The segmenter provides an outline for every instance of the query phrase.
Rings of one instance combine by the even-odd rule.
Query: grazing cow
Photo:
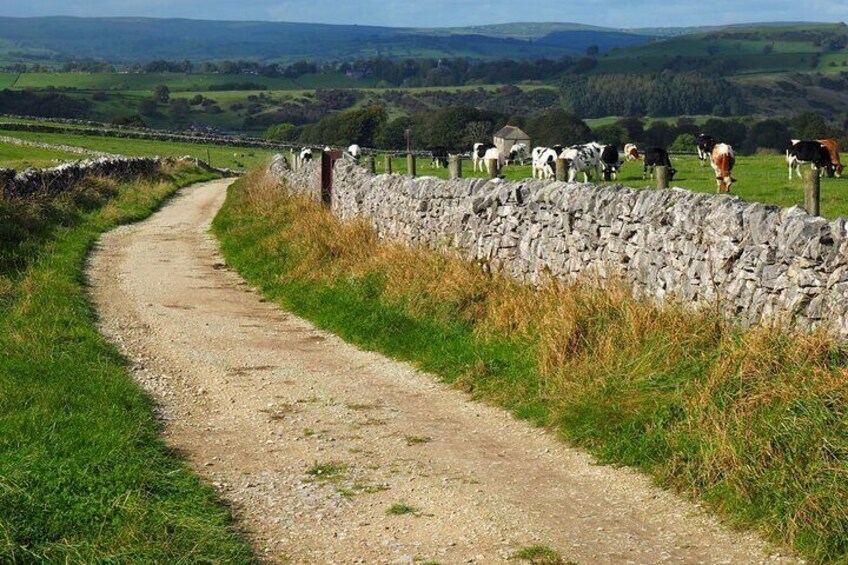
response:
[[[729,193],[732,185],[735,181],[732,177],[732,170],[735,164],[735,154],[733,148],[729,145],[722,143],[714,146],[710,158],[711,165],[716,174],[717,190],[720,193]]]
[[[582,172],[584,177],[584,182],[589,182],[589,172],[594,170],[596,179],[599,175],[600,159],[603,146],[594,142],[586,144],[569,147],[562,152],[561,157],[567,161],[569,169],[568,176],[568,182],[576,182],[578,174]]]
[[[353,144],[348,147],[347,152],[354,161],[358,163],[360,160],[362,153],[360,146],[356,144]]]
[[[633,143],[629,143],[624,146],[624,151],[625,157],[627,161],[633,161],[641,159],[637,146]]]
[[[475,143],[472,155],[472,159],[474,166],[474,171],[477,172],[479,167],[480,172],[486,171],[490,175],[492,174],[491,165],[491,160],[497,160],[498,169],[502,168],[505,162],[504,157],[500,152],[495,145],[488,143]]]
[[[303,148],[300,152],[299,156],[300,160],[304,162],[310,162],[313,158],[313,152],[312,148]]]
[[[437,146],[430,149],[432,160],[430,165],[434,168],[446,168],[448,165],[448,151],[446,147],[442,146]]]
[[[602,178],[606,181],[615,180],[622,165],[619,154],[618,148],[615,144],[603,146],[600,156],[600,165],[602,169]]]
[[[790,145],[786,151],[786,159],[789,170],[789,180],[791,181],[793,177],[795,171],[800,179],[801,175],[800,169],[801,165],[809,163],[812,169],[822,171],[834,170],[835,168],[831,160],[830,153],[827,147],[816,141],[792,140]]]
[[[533,178],[537,178],[537,172],[540,179],[551,179],[555,177],[556,161],[559,157],[562,151],[562,146],[555,146],[550,148],[544,147],[537,147],[533,149],[533,161],[532,165],[533,171]]]
[[[705,166],[707,160],[711,157],[713,149],[716,145],[716,141],[711,135],[701,134],[696,139],[696,145],[698,157],[702,167]]]
[[[494,147],[494,145],[486,143],[474,143],[471,154],[472,164],[473,171],[475,172],[484,170],[484,165],[482,161],[482,155],[484,155],[486,150],[491,147]]]
[[[843,170],[843,165],[841,164],[840,153],[840,149],[838,143],[832,139],[819,139],[818,142],[828,149],[833,167],[834,167],[832,171],[837,178],[841,178]]]
[[[646,148],[644,153],[643,180],[647,180],[649,176],[653,176],[655,167],[660,166],[664,166],[668,168],[668,180],[672,181],[677,171],[673,166],[668,153],[665,149],[656,147]]]
[[[527,146],[523,143],[516,143],[510,150],[509,155],[507,161],[510,164],[515,164],[517,163],[523,166],[525,161],[528,156],[528,150]]]

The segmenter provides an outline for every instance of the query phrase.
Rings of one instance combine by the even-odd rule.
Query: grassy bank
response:
[[[601,461],[631,465],[651,474],[660,483],[699,498],[733,523],[755,529],[817,561],[848,563],[848,466],[848,370],[847,353],[824,334],[795,334],[764,326],[744,332],[707,312],[695,313],[681,305],[656,306],[635,300],[623,289],[600,290],[592,284],[565,286],[550,282],[536,291],[459,260],[379,241],[365,223],[341,224],[325,210],[301,198],[289,197],[257,175],[235,184],[213,226],[228,261],[270,298],[350,341],[414,363],[482,399],[497,403],[593,452]]]
[[[122,356],[99,334],[84,286],[83,268],[86,254],[99,235],[121,223],[139,220],[153,212],[179,186],[210,178],[199,170],[180,168],[165,172],[157,178],[123,184],[102,180],[85,181],[75,190],[58,198],[37,198],[0,204],[0,450],[0,563],[245,563],[253,560],[250,548],[231,527],[229,512],[217,501],[212,489],[202,485],[162,443],[151,400],[128,375]]]

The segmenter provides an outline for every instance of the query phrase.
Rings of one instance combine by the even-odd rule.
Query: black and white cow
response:
[[[591,143],[569,147],[561,153],[561,158],[565,159],[568,163],[568,182],[575,182],[579,173],[583,173],[584,178],[584,182],[589,182],[589,173],[593,170],[597,179],[599,175],[600,158],[603,146],[592,141]]]
[[[305,162],[310,162],[313,158],[313,148],[302,148],[299,155],[300,161]]]
[[[474,172],[483,171],[485,168],[483,157],[488,149],[495,147],[493,144],[487,143],[475,143],[472,148],[471,155],[473,170]]]
[[[790,145],[786,151],[786,159],[789,170],[789,180],[793,179],[793,170],[801,179],[801,174],[800,169],[801,165],[809,163],[813,169],[829,173],[836,168],[832,161],[829,149],[818,141],[792,140]]]
[[[508,164],[518,164],[523,166],[525,161],[529,154],[529,152],[526,144],[522,143],[516,143],[510,150],[509,155],[507,161]]]
[[[711,136],[706,134],[700,134],[696,139],[697,154],[702,167],[703,167],[710,158],[712,154],[713,149],[717,143],[715,139]]]
[[[551,179],[555,177],[556,162],[563,150],[563,146],[557,145],[552,147],[535,147],[532,151],[532,170],[533,178],[546,179]]]
[[[484,171],[491,175],[493,171],[491,169],[491,161],[497,161],[497,166],[500,170],[505,163],[504,157],[495,145],[488,143],[476,143],[472,155],[472,160],[474,164],[474,171],[477,172],[479,164],[480,173]]]
[[[432,160],[430,165],[434,168],[446,168],[448,165],[448,151],[446,147],[442,146],[437,146],[430,149]]]
[[[668,167],[668,180],[672,181],[677,171],[673,166],[668,153],[665,149],[656,147],[646,148],[644,153],[643,180],[647,180],[649,176],[653,176],[655,167],[660,166]]]
[[[603,146],[600,156],[600,164],[602,172],[602,177],[604,181],[615,180],[622,165],[617,145],[612,144],[612,145]]]
[[[360,160],[362,153],[361,147],[357,144],[352,144],[347,148],[347,153],[357,164]]]

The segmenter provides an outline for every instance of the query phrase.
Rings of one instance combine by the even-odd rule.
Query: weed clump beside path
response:
[[[100,334],[86,294],[83,269],[87,253],[101,233],[118,225],[146,217],[180,186],[212,178],[204,172],[180,166],[153,178],[124,183],[92,178],[59,197],[42,196],[0,203],[0,478],[0,563],[58,562],[65,563],[253,563],[252,549],[231,527],[229,512],[163,444],[151,400],[129,376],[122,357]]]
[[[551,280],[536,290],[454,257],[379,240],[366,222],[342,223],[323,208],[302,197],[291,196],[258,173],[236,183],[214,225],[227,260],[251,282],[287,308],[350,341],[414,363],[482,399],[499,404],[595,454],[601,461],[638,467],[665,485],[699,498],[735,524],[756,529],[818,561],[848,562],[848,471],[848,378],[846,350],[824,333],[795,333],[766,325],[744,331],[710,312],[672,303],[661,306],[634,298],[624,286],[566,285]]]

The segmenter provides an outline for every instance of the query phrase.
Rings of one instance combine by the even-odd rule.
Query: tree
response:
[[[154,100],[150,99],[146,99],[139,102],[138,112],[143,116],[152,116],[156,114],[158,110],[157,104]]]
[[[711,118],[705,122],[702,131],[704,133],[710,135],[720,143],[726,143],[738,148],[744,143],[747,133],[747,127],[743,123],[736,120],[723,120],[715,118]]]
[[[572,145],[589,141],[592,133],[590,128],[580,119],[562,109],[556,109],[537,114],[529,118],[527,122],[527,132],[533,140],[535,145],[550,146],[558,144],[565,145]]]
[[[120,125],[138,127],[147,127],[147,125],[143,119],[139,114],[133,114],[135,115],[117,117],[112,119],[111,123],[116,125]]]
[[[408,117],[403,116],[386,123],[380,129],[375,139],[375,146],[384,149],[406,149],[406,130],[412,126],[412,119]]]
[[[586,55],[590,57],[595,57],[599,55],[600,51],[600,50],[598,45],[590,45],[586,50]]]
[[[153,98],[157,103],[167,104],[170,100],[170,88],[166,85],[162,84],[155,87],[153,94]]]
[[[629,141],[625,130],[619,126],[614,124],[610,124],[608,125],[600,126],[592,129],[593,138],[597,141],[604,144],[611,144],[621,147]]]
[[[743,146],[744,152],[753,153],[760,148],[771,149],[780,151],[786,148],[791,137],[789,131],[787,124],[782,121],[771,119],[756,122],[749,130]]]
[[[494,133],[494,127],[492,123],[488,121],[473,121],[467,123],[464,129],[462,142],[467,147],[472,147],[474,143],[481,142],[488,142],[492,137]]]
[[[690,133],[682,133],[676,137],[673,143],[667,148],[673,152],[692,152],[696,146],[696,139],[694,135]]]
[[[187,99],[177,98],[170,101],[170,115],[173,120],[178,123],[182,123],[186,121],[190,114],[190,106]]]
[[[793,134],[797,139],[810,140],[830,137],[830,129],[826,121],[820,114],[813,112],[805,112],[794,117],[791,121],[791,125]]]
[[[627,118],[623,118],[617,121],[615,125],[622,128],[626,133],[626,138],[629,142],[640,143],[644,140],[644,123],[642,119],[635,117],[629,117]]]
[[[666,147],[674,141],[677,136],[677,131],[667,123],[663,121],[656,121],[645,131],[644,140],[646,144],[659,147]]]
[[[296,141],[300,132],[298,127],[290,123],[274,124],[268,128],[263,136],[265,139],[277,141]]]

